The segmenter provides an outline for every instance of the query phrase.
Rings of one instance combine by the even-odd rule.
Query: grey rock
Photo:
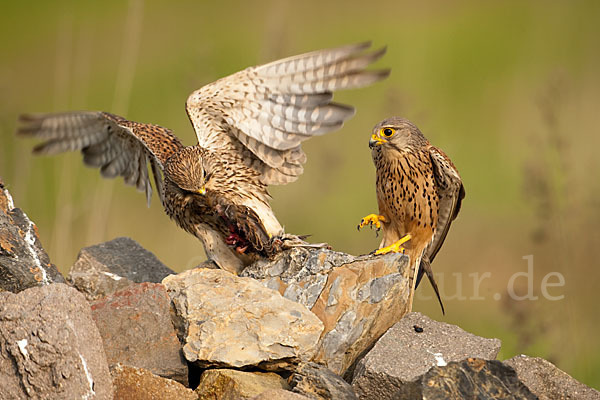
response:
[[[135,283],[92,304],[92,316],[97,325],[102,338],[109,366],[120,363],[126,365],[145,369],[154,374],[175,380],[185,385],[188,385],[188,368],[181,350],[181,346],[171,321],[170,310],[170,299],[163,285],[145,282],[139,284]]]
[[[318,400],[356,400],[358,399],[351,386],[339,376],[334,373],[324,366],[314,363],[305,363],[298,366],[290,379],[293,392],[298,393],[311,399]]]
[[[17,293],[28,288],[53,283],[63,283],[66,281],[54,265],[50,263],[50,259],[41,244],[36,226],[21,209],[15,207],[11,196],[0,179],[0,291],[3,290]]]
[[[284,298],[277,292],[262,285],[253,279],[235,276],[227,271],[201,268],[166,277],[163,282],[166,287],[174,307],[174,322],[180,338],[184,344],[183,351],[186,359],[203,368],[212,366],[240,368],[250,366],[260,366],[267,369],[289,368],[289,364],[311,359],[316,354],[318,341],[323,328],[322,322],[302,305]]]
[[[141,400],[145,399],[176,400],[197,400],[198,396],[194,391],[177,382],[153,374],[145,369],[117,364],[111,367],[111,374],[113,379],[114,389],[114,400]]]
[[[76,261],[69,274],[68,279],[76,288],[85,294],[88,299],[92,301],[125,288],[133,283],[151,282],[160,283],[166,276],[176,273],[158,260],[155,255],[145,249],[132,239],[125,237],[119,237],[111,241],[84,248],[80,252]]]
[[[393,394],[393,398],[398,399],[404,398],[434,400],[460,399],[497,400],[536,400],[537,398],[518,378],[513,369],[496,360],[486,360],[470,358],[459,362],[451,362],[444,366],[437,366],[430,369],[420,380],[421,393],[406,392],[402,389]]]
[[[467,332],[456,326],[445,323],[435,321],[417,312],[408,314],[398,323],[388,330],[362,360],[357,365],[352,381],[352,385],[361,399],[393,399],[394,393],[404,386],[420,386],[418,379],[432,367],[438,365],[443,365],[452,361],[460,361],[470,357],[486,359],[495,359],[501,346],[500,340],[482,338]]]
[[[319,349],[314,361],[324,364],[335,373],[346,376],[352,368],[358,357],[364,354],[388,328],[398,321],[408,312],[411,275],[407,256],[400,254],[390,254],[383,256],[363,256],[357,257],[321,248],[295,248],[278,254],[273,260],[263,260],[253,264],[242,271],[241,275],[260,280],[265,286],[278,291],[286,298],[303,304],[322,320],[325,328],[319,343]]]
[[[515,370],[519,379],[541,400],[576,400],[600,399],[600,392],[585,385],[558,368],[550,362],[541,358],[519,355],[503,362]]]
[[[290,282],[299,281],[306,277],[312,276],[316,273],[321,273],[329,271],[334,268],[349,263],[354,262],[358,257],[343,253],[328,250],[320,248],[315,249],[298,247],[281,253],[276,256],[274,260],[260,260],[244,269],[240,275],[261,279],[268,277],[277,277],[281,279],[285,282]]]
[[[100,335],[91,317],[90,307],[84,296],[74,289],[64,284],[52,284],[24,290],[17,294],[6,292],[0,293],[0,399],[14,399],[37,398],[43,399],[76,398],[112,399],[113,391],[111,379]]]

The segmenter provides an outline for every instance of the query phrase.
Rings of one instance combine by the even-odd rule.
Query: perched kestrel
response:
[[[379,210],[379,214],[370,214],[361,221],[359,229],[367,225],[374,225],[378,230],[383,227],[383,239],[376,254],[405,251],[415,263],[414,290],[418,285],[424,273],[426,273],[436,293],[443,313],[444,309],[430,265],[444,242],[452,221],[457,217],[465,191],[457,169],[445,153],[430,144],[418,128],[408,120],[397,117],[392,117],[377,124],[374,128],[369,144],[376,169],[376,191]]]
[[[306,157],[300,144],[309,138],[339,129],[345,121],[354,115],[354,108],[331,101],[334,90],[364,87],[388,76],[390,70],[365,70],[367,66],[382,57],[386,48],[367,53],[370,42],[337,48],[317,51],[249,68],[211,83],[192,93],[187,99],[186,110],[197,136],[198,145],[184,147],[169,129],[155,125],[133,122],[106,112],[73,112],[21,116],[20,134],[45,139],[33,151],[38,154],[52,154],[72,150],[81,150],[86,166],[100,167],[102,176],[109,178],[122,176],[126,184],[132,185],[145,192],[149,205],[152,191],[148,169],[150,165],[159,197],[167,214],[182,228],[200,239],[208,256],[221,268],[234,272],[258,258],[271,256],[280,249],[286,237],[292,241],[297,237],[285,235],[269,204],[267,185],[292,183],[302,172]]]

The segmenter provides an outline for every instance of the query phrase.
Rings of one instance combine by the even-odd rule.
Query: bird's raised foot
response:
[[[411,239],[411,235],[407,234],[402,238],[394,243],[388,246],[379,249],[375,251],[375,255],[379,255],[386,254],[391,252],[396,253],[400,253],[404,254],[406,248],[402,247],[402,245]]]
[[[386,218],[382,215],[373,214],[369,214],[362,219],[360,224],[357,227],[358,230],[368,225],[373,226],[373,224],[378,232],[381,228],[381,222],[387,222]]]

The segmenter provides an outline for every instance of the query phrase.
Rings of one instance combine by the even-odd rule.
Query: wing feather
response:
[[[434,175],[440,202],[439,207],[438,223],[432,241],[426,250],[426,254],[430,263],[433,261],[445,239],[452,221],[456,218],[460,209],[462,201],[465,196],[464,186],[456,168],[448,156],[439,149],[431,145],[429,151],[433,167]]]
[[[256,67],[257,72],[264,76],[281,76],[287,74],[292,74],[309,70],[313,70],[322,66],[327,65],[361,52],[367,49],[371,46],[371,41],[348,45],[326,50],[319,50],[281,59]]]
[[[152,193],[147,164],[151,165],[155,182],[161,201],[164,201],[162,175],[163,165],[172,154],[183,147],[179,140],[167,129],[155,125],[132,122],[116,115],[102,112],[81,111],[74,112],[32,115],[22,115],[17,133],[24,136],[29,136],[45,140],[34,148],[35,154],[56,154],[62,152],[80,150],[83,155],[83,160],[86,165],[99,168],[102,176],[108,178],[122,176],[125,183],[145,192],[149,205]]]
[[[461,206],[462,201],[465,196],[464,186],[456,168],[447,155],[439,149],[433,146],[429,146],[429,153],[433,168],[433,172],[437,191],[439,198],[439,208],[437,226],[434,232],[432,240],[425,250],[421,259],[415,285],[416,289],[425,273],[427,275],[435,292],[442,310],[443,315],[445,313],[444,306],[430,265],[439,251],[447,235],[450,226],[452,222],[457,216]]]
[[[385,48],[366,53],[371,44],[367,42],[337,48],[317,51],[283,59],[259,66],[251,67],[207,85],[191,94],[186,102],[186,108],[197,135],[199,145],[212,151],[219,152],[226,148],[235,150],[244,163],[258,171],[264,184],[283,184],[295,180],[302,172],[306,157],[301,148],[301,143],[309,138],[339,129],[343,123],[354,115],[353,107],[332,102],[333,92],[338,90],[362,87],[382,79],[389,74],[389,70],[366,70],[366,68],[385,54]]]

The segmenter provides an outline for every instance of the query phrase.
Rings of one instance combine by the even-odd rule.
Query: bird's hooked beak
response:
[[[371,137],[371,138],[369,141],[369,147],[372,149],[376,146],[380,145],[384,143],[387,143],[387,140],[384,139],[375,134],[374,133]]]
[[[202,188],[196,192],[201,195],[205,195],[206,194],[206,190],[205,186],[202,186]]]

